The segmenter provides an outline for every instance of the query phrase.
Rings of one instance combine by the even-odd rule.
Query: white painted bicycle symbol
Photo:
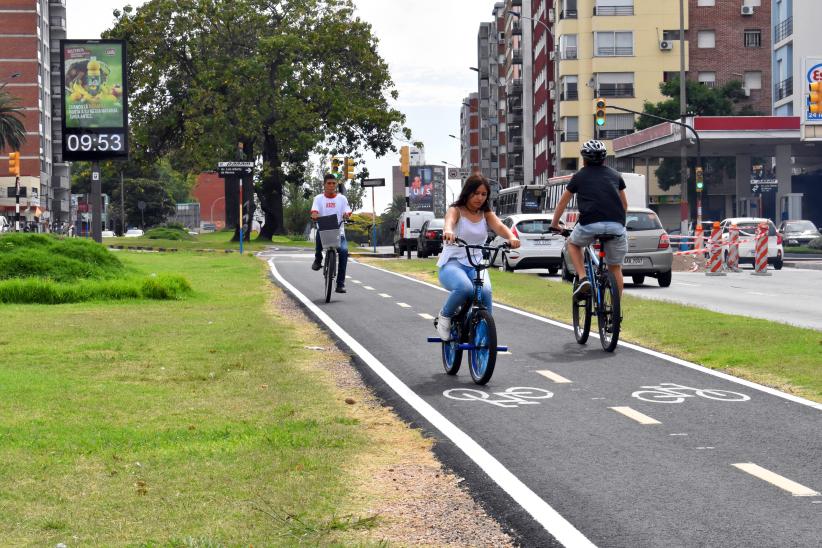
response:
[[[661,383],[656,386],[642,386],[643,390],[635,391],[631,396],[644,401],[658,403],[681,403],[685,401],[685,398],[698,397],[719,401],[734,402],[749,401],[750,397],[744,394],[725,390],[713,389],[699,389],[685,386],[673,383]]]
[[[505,408],[512,408],[521,405],[532,405],[540,403],[534,400],[547,399],[552,397],[553,393],[544,389],[528,387],[512,387],[500,392],[487,393],[481,390],[465,388],[448,389],[442,393],[445,397],[459,401],[478,401],[494,405]],[[491,395],[498,396],[492,399]]]

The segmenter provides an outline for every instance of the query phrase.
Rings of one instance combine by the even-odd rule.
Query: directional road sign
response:
[[[253,172],[254,162],[249,162],[234,161],[232,162],[219,162],[217,169],[218,175],[222,177],[234,175],[251,175]]]
[[[386,185],[384,178],[377,178],[375,179],[365,179],[361,182],[363,187],[381,187]]]

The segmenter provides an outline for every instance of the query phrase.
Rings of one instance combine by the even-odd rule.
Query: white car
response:
[[[111,238],[116,236],[114,232],[115,231],[107,230],[103,230],[101,236],[104,238]]]
[[[127,230],[125,234],[123,235],[126,237],[140,237],[144,235],[144,231],[140,229],[134,228],[130,228],[132,229]]]
[[[729,238],[729,230],[732,224],[736,224],[739,230],[739,263],[754,264],[755,250],[755,236],[758,225],[763,222],[768,223],[768,264],[772,265],[775,270],[780,270],[783,265],[784,252],[782,235],[776,229],[775,225],[771,220],[763,218],[742,217],[724,219],[720,224],[723,242],[727,242]],[[724,248],[726,263],[728,250]]]
[[[547,268],[551,275],[558,273],[561,263],[561,254],[565,241],[565,237],[550,232],[550,228],[552,217],[546,214],[513,214],[502,221],[520,240],[521,244],[520,248],[508,250],[504,253],[499,253],[495,262],[495,266],[500,265],[507,271],[530,268]],[[491,244],[496,246],[507,242],[502,236],[496,236]]]

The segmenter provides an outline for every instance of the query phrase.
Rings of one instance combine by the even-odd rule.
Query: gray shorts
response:
[[[596,234],[609,234],[614,235],[617,237],[605,242],[605,263],[609,265],[622,264],[627,252],[627,240],[625,227],[619,223],[613,222],[597,222],[592,224],[584,225],[577,224],[569,237],[569,242],[581,247],[585,247],[594,242]]]

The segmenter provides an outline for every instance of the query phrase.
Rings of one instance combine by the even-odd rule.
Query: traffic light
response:
[[[10,152],[9,155],[9,174],[13,176],[20,176],[20,152]]]
[[[335,178],[339,179],[341,175],[340,172],[340,166],[341,162],[339,158],[333,157],[331,161],[331,173]]]
[[[812,114],[822,114],[822,82],[813,82],[809,84],[808,112]]]
[[[403,175],[408,176],[410,175],[410,150],[408,146],[401,146],[401,155],[400,164]]]
[[[696,188],[697,192],[702,192],[704,184],[703,173],[703,167],[696,167],[695,172]]]
[[[600,127],[604,126],[606,122],[606,102],[604,98],[598,98],[595,102],[595,116],[596,126]]]
[[[355,169],[356,163],[353,158],[345,158],[345,178],[352,181],[355,177]]]

